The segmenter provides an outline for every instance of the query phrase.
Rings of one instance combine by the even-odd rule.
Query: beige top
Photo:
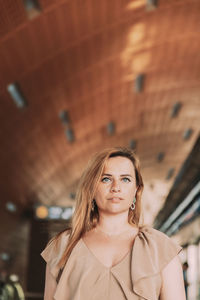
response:
[[[183,249],[165,234],[149,226],[143,226],[139,231],[134,241],[131,251],[117,264],[110,268],[103,265],[92,253],[81,238],[74,248],[64,268],[58,283],[54,297],[55,300],[109,300],[113,299],[122,300],[126,299],[131,300],[139,300],[143,299],[150,300],[159,300],[161,284],[161,270]],[[42,256],[49,265],[52,274],[56,279],[60,271],[57,264],[66,247],[69,235],[66,231],[60,235],[57,247],[54,241],[48,245],[41,254]]]

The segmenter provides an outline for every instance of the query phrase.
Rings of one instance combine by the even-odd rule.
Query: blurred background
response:
[[[19,297],[11,299],[43,299],[45,264],[39,254],[53,235],[65,228],[73,212],[77,185],[83,170],[93,153],[109,146],[126,146],[135,150],[141,161],[141,167],[145,186],[143,196],[143,210],[144,222],[165,233],[183,247],[180,257],[183,264],[185,282],[189,300],[200,300],[200,86],[200,0],[15,0],[0,0],[0,196],[0,268],[1,284],[5,283]]]

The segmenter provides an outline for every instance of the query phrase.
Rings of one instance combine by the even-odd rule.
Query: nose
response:
[[[113,181],[111,188],[111,191],[114,192],[119,192],[120,190],[120,186],[118,182],[117,181]]]

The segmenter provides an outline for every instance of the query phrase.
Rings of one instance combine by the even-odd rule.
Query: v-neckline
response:
[[[132,247],[131,248],[122,258],[119,262],[110,267],[108,267],[101,262],[96,256],[93,252],[87,245],[84,241],[82,237],[80,239],[81,242],[86,249],[93,258],[103,267],[108,270],[111,270],[116,267],[120,265],[131,253],[133,249],[135,242],[135,241],[138,236],[140,232],[140,228],[138,231],[138,232],[135,237],[133,241]]]

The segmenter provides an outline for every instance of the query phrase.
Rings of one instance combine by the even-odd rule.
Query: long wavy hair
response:
[[[144,225],[140,223],[141,211],[141,199],[143,188],[144,188],[143,181],[140,170],[140,163],[138,158],[135,153],[131,149],[127,148],[117,147],[111,147],[113,148],[104,149],[103,151],[96,153],[88,163],[80,179],[79,185],[76,194],[76,203],[74,212],[68,229],[69,233],[69,237],[67,246],[59,262],[59,267],[62,269],[69,257],[73,249],[79,240],[85,233],[93,228],[97,225],[99,218],[98,208],[96,203],[92,211],[92,204],[93,201],[97,186],[102,176],[105,164],[107,160],[111,157],[121,156],[130,159],[133,164],[135,171],[137,191],[136,192],[136,201],[134,210],[129,209],[128,217],[128,221],[131,225],[139,227]],[[55,237],[57,241],[62,232]]]

